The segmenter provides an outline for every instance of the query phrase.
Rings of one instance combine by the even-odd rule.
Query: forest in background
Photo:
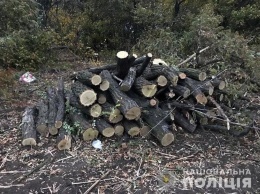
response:
[[[115,57],[115,53],[121,49],[141,55],[150,52],[158,58],[162,58],[168,63],[173,65],[177,64],[192,54],[208,46],[211,47],[188,64],[198,68],[207,67],[211,74],[215,74],[220,71],[226,69],[232,70],[243,83],[245,79],[259,77],[259,67],[258,62],[260,54],[259,46],[260,42],[260,2],[255,0],[150,0],[74,0],[0,0],[0,71],[0,84],[9,84],[9,78],[14,70],[38,70],[47,66],[55,66],[55,57],[51,51],[56,48],[67,47],[83,60],[89,60],[98,52],[100,59],[105,61]],[[233,90],[240,90],[239,86]]]

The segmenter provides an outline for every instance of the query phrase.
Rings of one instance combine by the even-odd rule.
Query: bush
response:
[[[53,41],[53,34],[49,31],[37,31],[29,33],[24,31],[15,31],[7,36],[0,38],[0,66],[6,68],[13,68],[33,70],[38,69],[51,58],[48,55],[48,49]]]

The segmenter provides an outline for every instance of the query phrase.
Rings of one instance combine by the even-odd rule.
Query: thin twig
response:
[[[258,127],[253,126],[253,127],[247,125],[249,124],[243,124],[235,122],[230,121],[229,123],[235,125],[243,127],[248,127],[248,128],[260,130],[260,128]],[[194,111],[206,116],[209,118],[214,118],[212,119],[223,121],[227,121],[225,119],[217,118],[219,117],[214,117],[210,116],[205,113],[200,111],[201,110],[195,109]]]
[[[176,158],[177,156],[165,153],[154,151],[157,153],[161,155],[166,156],[172,159],[172,158]]]
[[[73,157],[74,156],[67,156],[69,157],[62,158],[56,161],[55,163],[66,160]]]
[[[70,184],[75,185],[87,184],[96,182],[98,180],[91,180],[93,181],[79,182],[73,182]],[[106,179],[100,180],[100,182],[109,181],[109,180],[113,180],[116,178],[108,178]]]
[[[9,154],[7,153],[5,157],[4,159],[3,157],[2,164],[0,165],[0,169],[3,167],[8,159],[7,158]]]
[[[25,185],[23,184],[18,184],[14,185],[9,185],[3,186],[5,185],[0,185],[1,190],[2,189],[5,189],[13,187],[20,187]]]
[[[214,99],[213,97],[209,96],[208,97],[208,98],[216,107],[219,111],[222,116],[226,119],[227,127],[228,130],[230,130],[230,121],[228,117],[226,115],[223,110],[220,106]]]
[[[177,65],[177,67],[178,67],[188,62],[193,58],[195,57],[197,53],[195,53],[193,54],[185,60]],[[199,54],[205,51],[211,47],[208,46],[202,49],[198,52]]]
[[[107,172],[102,176],[101,177],[101,178],[94,183],[85,193],[84,191],[84,194],[88,194],[101,180],[102,179],[106,177],[111,171],[110,169],[108,172]]]
[[[0,174],[12,174],[21,173],[25,173],[29,171],[1,171]]]
[[[189,159],[194,157],[199,151],[196,151],[195,153],[187,156],[175,159],[172,160],[175,161],[176,161]]]

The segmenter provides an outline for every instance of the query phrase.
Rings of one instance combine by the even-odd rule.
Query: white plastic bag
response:
[[[20,81],[27,83],[30,83],[36,80],[36,78],[29,72],[27,72],[21,76],[19,80]]]
[[[102,144],[100,140],[96,140],[92,142],[92,145],[94,148],[102,150]]]

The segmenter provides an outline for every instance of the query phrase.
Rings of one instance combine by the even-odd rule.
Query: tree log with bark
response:
[[[36,109],[33,105],[33,107],[27,107],[24,112],[23,114],[21,127],[22,133],[22,145],[25,146],[29,145],[31,146],[35,146],[36,144],[36,130],[35,121]]]
[[[140,108],[135,101],[130,98],[119,89],[118,88],[119,86],[116,81],[114,81],[109,71],[105,70],[101,72],[101,77],[108,80],[110,84],[109,91],[116,105],[119,105],[119,109],[125,117],[125,118],[129,120],[133,120],[139,118],[141,114],[141,110]]]

